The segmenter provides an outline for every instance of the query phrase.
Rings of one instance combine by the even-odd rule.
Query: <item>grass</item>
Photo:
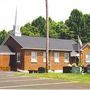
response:
[[[83,83],[90,84],[90,74],[80,74],[66,73],[68,74],[62,73],[36,73],[32,74],[24,73],[17,73],[14,75],[21,76],[28,76],[34,78],[48,78],[59,79],[67,81],[73,81],[71,82],[75,81],[79,83]]]

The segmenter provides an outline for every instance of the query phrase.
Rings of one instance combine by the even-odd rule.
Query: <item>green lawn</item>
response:
[[[22,73],[17,73],[14,75],[23,76],[28,76],[38,78],[48,78],[59,79],[69,81],[75,81],[79,83],[86,83],[90,84],[90,74],[76,74],[68,73],[70,74],[66,73],[67,74],[63,73],[36,73],[32,74]]]

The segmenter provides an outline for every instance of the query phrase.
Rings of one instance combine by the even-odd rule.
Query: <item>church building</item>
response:
[[[37,70],[41,67],[46,67],[46,38],[44,37],[34,37],[26,36],[21,34],[19,26],[17,24],[17,11],[16,9],[15,24],[13,30],[14,32],[8,35],[1,45],[0,46],[0,70],[4,70],[4,71],[8,70],[12,70],[17,71],[17,70],[30,71],[39,71]],[[79,44],[73,40],[59,39],[49,38],[49,53],[48,70],[51,72],[63,72],[63,67],[72,65],[74,63],[79,64],[79,62],[84,66],[90,64],[90,43],[88,43],[84,45],[80,48]]]

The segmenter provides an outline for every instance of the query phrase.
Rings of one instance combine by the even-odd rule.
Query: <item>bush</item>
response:
[[[63,73],[71,73],[72,67],[68,66],[64,66],[66,67],[63,67]]]
[[[72,69],[72,73],[81,73],[82,71],[82,67],[77,67],[73,66]]]
[[[10,71],[10,67],[9,66],[7,67],[0,67],[0,70],[3,71]]]
[[[90,65],[88,65],[87,68],[87,73],[89,73],[90,75]]]
[[[38,69],[38,73],[45,73],[45,68],[43,67],[39,67]]]

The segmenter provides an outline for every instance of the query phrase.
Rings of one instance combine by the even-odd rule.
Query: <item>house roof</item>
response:
[[[21,45],[22,49],[36,49],[45,50],[46,48],[46,38],[44,37],[34,37],[26,36],[22,35],[21,37],[16,37],[18,36],[11,35],[11,36],[15,41],[16,39],[16,43],[17,42]],[[59,39],[50,38],[49,41],[49,49],[52,50],[56,50],[69,51],[77,51],[78,50],[77,43],[74,41],[73,40]]]
[[[87,46],[90,46],[90,43],[87,43],[83,45],[82,49],[83,49]]]
[[[0,48],[0,54],[6,54],[4,55],[9,54],[10,54],[10,55],[15,53],[11,52],[11,51],[8,47],[4,45],[5,46],[1,45]]]

